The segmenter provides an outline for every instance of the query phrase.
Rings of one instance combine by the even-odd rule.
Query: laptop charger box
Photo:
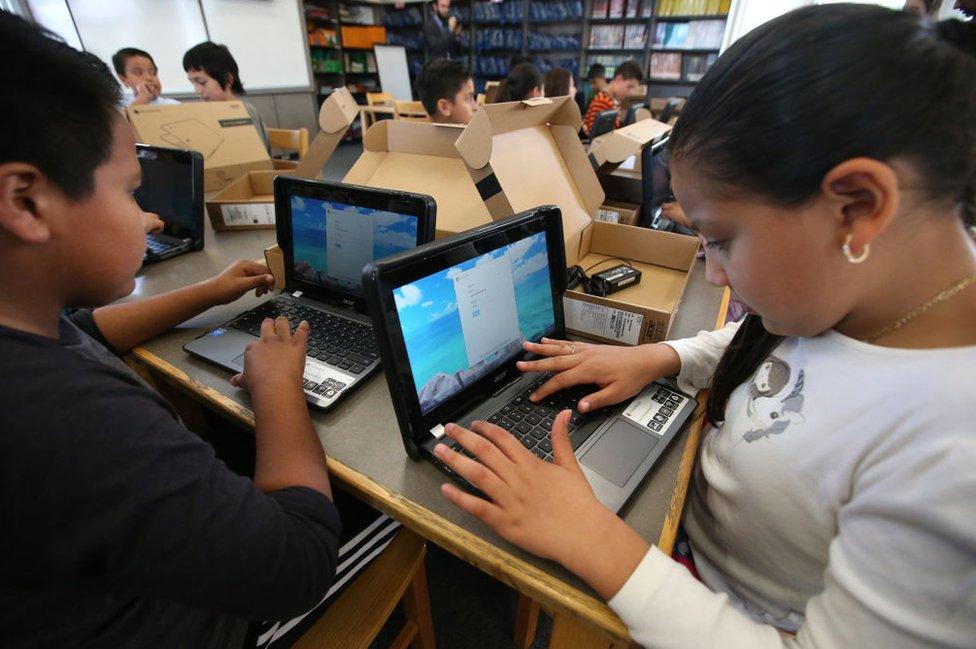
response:
[[[138,142],[158,146],[199,151],[204,157],[204,187],[207,192],[223,189],[249,170],[272,170],[272,161],[242,101],[225,101],[221,102],[198,102],[173,105],[150,105],[128,106],[126,114],[136,134]]]
[[[290,161],[273,160],[271,169],[246,172],[206,202],[206,208],[215,231],[261,229],[275,229],[273,182],[275,176],[284,174],[307,178],[319,178],[323,167],[332,155],[358,113],[358,106],[350,93],[344,87],[334,90],[322,105],[318,119],[320,130],[313,139],[303,160],[296,164]]]
[[[642,275],[641,282],[605,297],[592,296],[580,290],[567,290],[563,297],[567,332],[609,344],[634,345],[665,340],[685,290],[698,247],[698,240],[676,234],[595,220],[606,197],[595,170],[603,165],[587,154],[577,135],[581,121],[578,107],[570,97],[539,99],[481,106],[455,144],[492,219],[499,219],[546,203],[559,206],[562,213],[567,263],[585,268],[611,257],[627,259]],[[649,127],[644,119],[646,133],[636,138],[633,133],[624,134],[632,143],[627,146],[636,151],[661,136],[661,126]]]

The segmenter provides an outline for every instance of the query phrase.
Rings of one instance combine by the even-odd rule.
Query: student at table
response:
[[[243,372],[233,382],[250,391],[255,413],[256,467],[254,481],[234,474],[215,456],[212,448],[184,427],[171,406],[127,367],[119,355],[211,306],[229,303],[249,291],[266,292],[274,283],[266,267],[245,260],[185,288],[135,302],[110,304],[133,290],[145,251],[144,219],[133,195],[141,177],[132,130],[117,109],[118,87],[76,51],[9,12],[0,12],[0,117],[6,130],[0,141],[0,269],[6,278],[0,300],[0,509],[3,513],[0,578],[0,644],[12,647],[241,647],[252,621],[287,618],[315,606],[333,583],[340,529],[321,445],[312,427],[302,389],[307,323],[291,334],[286,320],[264,321],[261,339],[247,347]],[[79,308],[69,319],[60,314],[69,307]]]
[[[656,377],[674,375],[685,389],[711,387],[706,410],[708,421],[684,519],[701,582],[598,504],[573,454],[567,431],[568,410],[557,417],[552,433],[556,463],[543,463],[500,428],[479,421],[472,432],[450,424],[445,433],[478,457],[480,464],[440,444],[437,456],[488,496],[488,501],[445,484],[443,495],[514,543],[565,565],[610,603],[638,643],[654,648],[715,647],[729,648],[972,647],[976,633],[976,471],[976,250],[963,225],[976,217],[976,63],[911,15],[871,5],[835,4],[797,9],[755,29],[727,49],[694,90],[669,140],[673,191],[705,244],[709,280],[732,288],[755,311],[741,322],[688,339],[633,348],[553,341],[525,346],[546,359],[521,364],[522,370],[556,372],[531,398],[537,400],[564,386],[597,383],[598,390],[578,402],[583,413],[630,398]]]

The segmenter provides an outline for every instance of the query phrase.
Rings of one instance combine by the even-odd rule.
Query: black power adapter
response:
[[[603,297],[638,283],[641,279],[641,272],[637,269],[633,268],[631,262],[620,258],[609,258],[596,263],[584,270],[578,264],[567,269],[568,288],[572,289],[582,285],[584,291],[589,294]],[[625,262],[587,277],[587,272],[596,267],[610,261],[620,261]]]

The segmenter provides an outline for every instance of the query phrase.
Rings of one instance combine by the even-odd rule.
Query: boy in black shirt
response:
[[[285,618],[306,611],[320,600],[333,580],[340,522],[332,500],[323,451],[308,416],[301,384],[308,324],[290,334],[286,321],[264,321],[261,338],[246,351],[244,372],[232,380],[251,392],[255,409],[257,461],[254,482],[235,475],[216,459],[210,447],[184,428],[167,402],[137,378],[116,355],[214,305],[231,301],[250,290],[267,291],[272,278],[261,264],[237,262],[215,278],[138,302],[102,307],[132,291],[145,249],[142,213],[131,195],[141,180],[131,129],[115,108],[118,90],[67,46],[11,14],[0,11],[0,120],[6,128],[0,143],[0,365],[0,503],[5,529],[0,539],[0,643],[5,647],[62,646],[119,647],[241,647],[249,620]],[[66,307],[82,308],[71,319],[60,317]]]

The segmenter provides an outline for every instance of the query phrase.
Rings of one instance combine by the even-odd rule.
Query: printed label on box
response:
[[[253,225],[274,225],[275,219],[274,204],[266,203],[245,203],[243,204],[229,204],[221,205],[221,212],[225,226]]]
[[[625,343],[629,345],[635,345],[639,342],[640,333],[644,318],[642,314],[636,313],[566,297],[563,298],[564,305],[565,325],[567,329]]]
[[[616,211],[604,209],[599,209],[597,215],[597,219],[601,221],[613,223],[619,223],[620,213]]]

